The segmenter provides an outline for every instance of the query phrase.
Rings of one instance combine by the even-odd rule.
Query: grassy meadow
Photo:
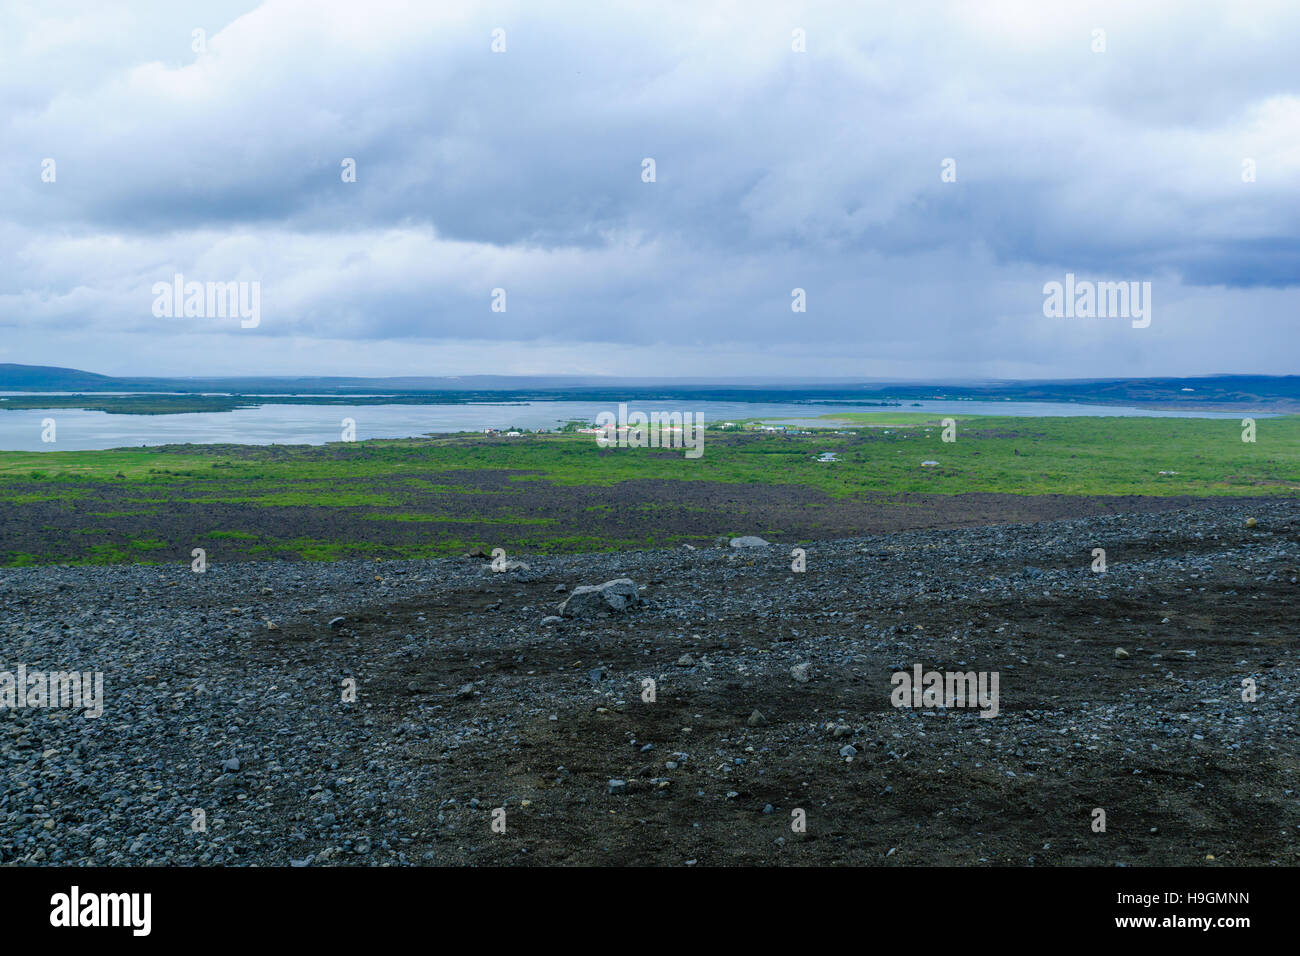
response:
[[[482,538],[457,534],[458,527],[506,524],[532,527],[529,542],[540,550],[574,541],[574,530],[536,512],[530,490],[549,488],[609,488],[628,481],[693,482],[804,487],[840,500],[909,494],[944,495],[985,492],[1021,495],[1284,496],[1300,493],[1300,415],[1258,420],[1256,442],[1243,442],[1240,419],[958,417],[955,442],[942,442],[938,420],[910,412],[823,415],[829,425],[846,422],[840,430],[801,434],[706,431],[703,457],[688,460],[680,450],[599,448],[591,434],[542,434],[511,438],[477,435],[306,446],[191,445],[97,451],[0,453],[0,564],[33,564],[52,559],[33,543],[32,521],[51,532],[91,535],[139,518],[140,532],[85,552],[89,563],[151,560],[167,515],[179,508],[215,517],[202,533],[212,537],[260,536],[269,557],[286,551],[323,559],[369,553],[364,542],[335,539],[317,529],[305,537],[255,531],[256,520],[231,528],[222,516],[273,516],[281,509],[343,509],[365,521],[415,523],[430,532],[418,547],[399,551],[404,557],[456,553]],[[652,510],[659,505],[631,484],[613,507]],[[596,524],[577,543],[594,547],[662,543],[634,538],[603,543]],[[823,451],[838,454],[834,464],[814,460]]]

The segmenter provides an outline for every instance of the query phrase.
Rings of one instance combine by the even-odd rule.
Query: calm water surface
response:
[[[617,412],[617,406],[595,402],[540,401],[516,404],[323,406],[270,404],[235,411],[143,416],[68,409],[0,410],[0,450],[50,451],[99,449],[180,443],[318,444],[341,440],[343,418],[356,421],[356,439],[398,438],[495,428],[550,429],[570,420],[593,421],[599,412]],[[701,413],[708,422],[760,419],[810,427],[835,427],[835,423],[816,419],[817,415],[841,412],[921,412],[938,415],[1076,416],[1179,417],[1240,419],[1246,412],[1156,411],[1125,407],[1059,403],[926,400],[894,407],[781,403],[696,402],[677,405],[630,403],[630,411]],[[41,441],[43,419],[55,419],[56,442]],[[1260,412],[1253,417],[1272,417]]]

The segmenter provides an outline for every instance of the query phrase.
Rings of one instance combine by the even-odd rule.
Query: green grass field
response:
[[[308,446],[201,446],[73,452],[0,452],[0,501],[15,503],[68,496],[78,484],[122,481],[157,505],[168,501],[167,488],[197,482],[206,500],[277,505],[401,505],[390,492],[342,491],[336,482],[371,478],[402,479],[404,474],[484,469],[521,470],[559,484],[606,485],[633,478],[801,484],[837,495],[860,494],[1002,492],[1021,494],[1158,495],[1292,494],[1300,490],[1300,415],[1258,420],[1256,443],[1242,442],[1239,420],[1124,418],[959,418],[955,443],[942,443],[938,424],[924,425],[924,416],[884,413],[823,416],[853,421],[844,434],[826,432],[808,436],[707,433],[703,457],[691,460],[674,451],[650,449],[598,449],[590,435],[529,435],[513,439],[487,439],[477,435]],[[432,484],[421,478],[412,480],[432,490],[456,491],[456,480]],[[835,465],[813,461],[818,452],[838,451]],[[921,469],[922,459],[939,461],[939,467]]]
[[[598,448],[592,435],[552,434],[507,438],[474,435],[307,446],[188,446],[77,452],[0,452],[0,562],[34,563],[31,528],[56,508],[64,533],[87,535],[117,527],[118,541],[98,544],[86,556],[93,561],[148,560],[159,548],[159,517],[182,505],[193,510],[237,507],[244,514],[273,514],[282,508],[342,509],[377,525],[426,529],[442,536],[408,555],[452,552],[484,535],[483,527],[513,524],[528,532],[527,545],[543,549],[581,538],[598,547],[600,533],[539,517],[530,503],[530,482],[596,488],[636,479],[803,486],[839,499],[907,494],[952,495],[974,492],[1101,496],[1289,496],[1300,492],[1300,415],[1257,420],[1257,441],[1243,443],[1240,419],[959,417],[955,442],[942,442],[939,422],[908,412],[824,416],[853,423],[840,430],[805,435],[706,432],[703,457],[688,460],[680,450]],[[295,537],[318,558],[366,552],[366,545],[315,530]],[[430,511],[431,494],[469,503],[463,508]],[[211,527],[211,537],[256,536],[250,527]],[[120,534],[133,520],[143,525],[138,542]],[[23,521],[29,534],[21,547],[9,539]],[[657,507],[630,496],[619,508]],[[659,543],[657,539],[619,539],[618,546]],[[836,463],[817,462],[816,455],[828,451],[839,453]],[[274,552],[289,536],[255,545]]]

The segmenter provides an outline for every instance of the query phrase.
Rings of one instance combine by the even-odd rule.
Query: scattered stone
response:
[[[627,793],[627,781],[620,779],[610,779],[608,783],[609,793],[612,795],[622,795]]]
[[[1129,652],[1121,647],[1115,649],[1114,656],[1118,659],[1125,659],[1131,656]]]
[[[1277,639],[1300,569],[1295,500],[1250,503],[1260,533],[1242,536],[1241,504],[935,532],[924,530],[817,543],[821,572],[787,578],[784,544],[757,551],[659,549],[545,557],[532,579],[489,575],[473,560],[265,562],[193,576],[181,561],[158,566],[4,568],[0,573],[0,645],[28,663],[109,660],[136,678],[91,721],[64,707],[0,713],[0,865],[469,865],[519,856],[514,849],[481,855],[493,806],[538,811],[535,832],[509,838],[533,859],[559,859],[565,833],[548,824],[563,806],[589,820],[592,847],[624,847],[636,862],[680,865],[683,845],[712,865],[738,819],[715,805],[729,791],[728,809],[771,816],[734,862],[772,861],[778,837],[806,863],[878,860],[868,844],[792,835],[790,809],[838,806],[846,796],[905,802],[916,770],[940,768],[925,784],[939,818],[918,830],[903,806],[882,814],[878,844],[922,860],[964,825],[960,862],[1007,863],[1054,851],[1031,814],[993,833],[975,823],[986,808],[964,785],[969,773],[1072,793],[1092,786],[1098,771],[1144,777],[1220,755],[1238,767],[1258,758],[1285,771],[1299,729],[1297,647]],[[1299,829],[1250,828],[1222,808],[1237,805],[1293,806],[1295,782],[1282,773],[1225,775],[1169,793],[1175,810],[1202,805],[1227,849],[1198,848],[1205,862],[1268,863]],[[914,660],[937,670],[969,670],[997,661],[1024,703],[987,722],[968,712],[878,712],[891,665],[909,671]],[[597,583],[622,576],[643,584],[655,605],[635,615],[562,620],[545,582]],[[1166,825],[1139,846],[1081,842],[1085,862],[1111,864],[1186,859],[1186,832]],[[1035,640],[1047,587],[1058,619],[1077,623],[1045,654]],[[625,840],[639,821],[668,815],[684,829],[685,841]],[[638,704],[638,679],[668,671],[669,714]],[[1134,667],[1098,674],[1089,632],[1126,642],[1112,660]],[[1106,576],[1087,573],[1087,549],[1107,542],[1121,560]],[[1243,709],[1237,687],[1244,676],[1268,677],[1267,692]],[[624,794],[602,801],[595,783],[607,772],[623,772]],[[366,689],[358,703],[340,705],[340,681],[354,675]],[[1126,788],[1115,808],[1141,819],[1141,789]],[[816,696],[789,671],[807,661],[810,679],[837,692]],[[744,701],[764,701],[779,718],[746,720]],[[206,808],[207,834],[189,834],[190,808]],[[300,641],[269,655],[282,638],[264,627],[269,618]],[[501,769],[523,761],[531,777],[502,783]],[[929,616],[922,594],[951,605],[951,613]],[[356,622],[320,605],[358,607]],[[961,553],[984,553],[989,562],[961,563]],[[448,786],[430,798],[431,772]],[[495,616],[482,606],[510,597]],[[855,756],[825,759],[850,744]]]
[[[755,709],[748,718],[746,722],[748,726],[753,727],[765,726],[769,722],[759,710]]]
[[[730,539],[729,543],[730,547],[738,549],[771,546],[769,542],[757,536],[741,536]]]
[[[807,683],[810,679],[810,673],[811,663],[805,662],[791,666],[789,672],[791,677],[798,682],[803,683]]]

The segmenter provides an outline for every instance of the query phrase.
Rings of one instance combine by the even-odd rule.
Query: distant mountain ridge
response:
[[[816,382],[792,380],[778,382],[755,379],[677,380],[583,376],[503,376],[499,375],[367,377],[322,376],[152,377],[114,377],[75,369],[2,363],[0,367],[0,391],[177,393],[190,394],[208,392],[254,395],[316,394],[342,396],[364,392],[386,394],[465,392],[498,395],[512,400],[605,397],[625,392],[628,397],[748,401],[782,400],[855,401],[950,399],[1074,402],[1174,407],[1191,405],[1274,406],[1281,410],[1300,411],[1300,376],[1225,375],[1178,378],[980,381],[956,383],[858,381]]]
[[[0,390],[91,389],[111,389],[112,377],[78,370],[58,367],[25,365],[0,362]]]

